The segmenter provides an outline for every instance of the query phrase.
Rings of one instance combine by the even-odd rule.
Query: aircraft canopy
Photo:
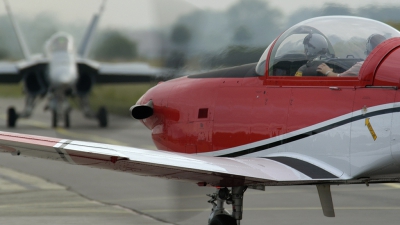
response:
[[[335,67],[335,71],[343,72],[349,69],[358,62],[363,62],[369,53],[369,49],[376,47],[371,44],[374,35],[380,36],[382,41],[394,37],[400,37],[400,32],[390,26],[374,20],[359,17],[341,16],[329,16],[327,17],[319,17],[307,20],[297,24],[288,29],[267,48],[257,64],[256,70],[259,75],[264,75],[266,70],[266,64],[267,56],[270,55],[268,64],[268,76],[295,76],[300,67],[307,64],[307,66],[314,64],[317,65],[324,63]],[[314,74],[306,72],[301,76],[324,76],[321,74]]]
[[[48,54],[50,54],[58,52],[72,52],[73,50],[73,38],[69,34],[63,33],[60,32],[52,36],[47,42],[45,46],[45,49]]]

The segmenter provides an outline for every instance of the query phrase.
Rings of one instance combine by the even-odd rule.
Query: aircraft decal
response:
[[[302,72],[301,71],[297,71],[299,72],[296,72],[295,76],[297,77],[301,77],[302,76]]]
[[[65,152],[64,148],[73,141],[69,140],[63,139],[65,140],[62,140],[54,146],[54,148],[58,154],[59,154],[61,159],[66,162],[71,164],[75,164],[73,160],[72,160],[67,152]]]
[[[368,128],[369,132],[370,130],[371,135],[374,140],[374,142],[377,138],[377,136],[370,122],[370,118],[366,118],[365,120],[365,124]]]
[[[289,137],[287,136],[291,134],[284,134],[273,139],[274,141],[266,143],[260,142],[256,142],[259,144],[253,145],[246,145],[237,147],[230,149],[225,149],[217,152],[213,152],[213,156],[222,157],[237,157],[244,156],[266,150],[275,147],[283,145],[306,138],[329,130],[351,123],[357,121],[366,119],[365,117],[369,118],[382,115],[393,113],[400,112],[400,107],[392,107],[392,104],[384,104],[386,105],[377,106],[378,109],[361,115],[353,116],[352,117],[353,113],[347,114],[351,117],[338,117],[342,120],[333,119],[332,122],[326,125],[321,124],[303,129],[304,131],[295,135]],[[375,141],[374,135],[376,135],[372,128],[373,134],[371,133]],[[228,152],[226,151],[234,150],[235,151]],[[206,152],[204,155],[208,155]]]
[[[264,158],[276,161],[286,165],[293,168],[298,171],[308,176],[313,179],[333,179],[338,178],[338,177],[331,173],[319,167],[308,162],[302,160],[289,157],[264,157]]]

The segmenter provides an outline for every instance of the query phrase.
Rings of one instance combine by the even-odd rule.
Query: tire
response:
[[[99,122],[99,126],[103,128],[106,127],[107,127],[108,124],[107,111],[105,107],[100,107],[99,111],[98,112],[97,117]]]
[[[52,126],[53,128],[57,128],[58,122],[58,118],[56,110],[52,110]]]
[[[67,111],[64,116],[64,127],[66,128],[70,128],[70,115],[69,111]]]
[[[18,118],[18,116],[14,107],[9,107],[7,113],[7,126],[11,128],[15,127],[16,126],[16,122]]]
[[[237,223],[235,219],[232,216],[224,214],[221,214],[214,216],[210,222],[210,224],[208,225],[237,225]]]

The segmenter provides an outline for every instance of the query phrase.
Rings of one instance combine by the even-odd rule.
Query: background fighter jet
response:
[[[59,121],[64,119],[64,126],[69,128],[70,124],[69,115],[71,108],[67,98],[73,96],[79,98],[84,116],[88,118],[98,119],[100,127],[106,127],[108,122],[107,119],[107,112],[105,108],[101,106],[97,114],[90,109],[88,97],[93,85],[97,83],[145,82],[151,81],[156,75],[160,73],[160,70],[143,63],[103,64],[87,59],[88,52],[99,20],[104,9],[105,1],[103,3],[98,13],[95,14],[77,51],[74,48],[74,41],[72,36],[63,32],[59,32],[53,35],[46,43],[44,47],[45,51],[44,55],[32,56],[26,43],[23,34],[13,16],[8,2],[4,0],[7,10],[20,44],[24,57],[24,61],[14,64],[5,63],[0,65],[0,83],[16,83],[22,80],[24,84],[24,91],[26,95],[26,99],[25,108],[18,114],[13,106],[8,109],[8,116],[7,125],[15,128],[16,122],[19,118],[25,118],[30,117],[37,101],[41,98],[46,97],[48,101],[44,109],[52,111],[52,126],[57,127]]]

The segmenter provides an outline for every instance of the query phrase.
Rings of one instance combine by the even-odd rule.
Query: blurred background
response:
[[[170,68],[178,76],[244,64],[258,61],[266,47],[284,30],[299,22],[312,17],[330,15],[345,15],[365,17],[385,22],[400,30],[400,1],[396,0],[311,0],[305,1],[289,0],[108,0],[89,55],[91,59],[103,62],[143,62],[159,68]],[[210,208],[205,194],[214,191],[190,184],[184,185],[161,179],[133,176],[127,174],[68,165],[37,159],[11,157],[7,155],[0,158],[0,165],[41,177],[65,186],[85,197],[109,204],[122,206],[163,221],[187,225],[205,224]],[[314,187],[269,187],[266,192],[248,190],[246,196],[246,224],[264,224],[267,217],[270,224],[374,224],[378,223],[393,224],[398,220],[398,185],[378,185],[369,188],[359,185],[348,187],[333,187],[338,216],[335,220],[328,220],[322,216],[319,201]],[[111,113],[109,129],[100,129],[91,121],[87,122],[80,114],[74,117],[71,131],[60,128],[52,129],[45,113],[38,107],[31,120],[21,121],[21,126],[7,131],[116,144],[150,149],[154,148],[149,131],[136,121],[115,115],[129,116],[129,109],[145,91],[152,87],[155,83],[137,84],[95,85],[91,93],[91,106],[95,109],[104,104]],[[79,45],[92,16],[99,10],[102,0],[9,0],[11,7],[32,52],[41,55],[45,41],[58,30],[72,34],[75,40],[75,48]],[[0,62],[14,62],[24,59],[4,6],[0,3]],[[3,123],[0,130],[6,130],[5,113],[8,106],[19,102],[21,108],[23,104],[22,85],[0,85],[0,119]],[[130,218],[127,223],[107,222],[105,213],[105,222],[95,224],[133,224]],[[60,212],[58,203],[53,207]],[[84,210],[82,214],[86,218],[88,213]],[[113,218],[122,218],[119,214]],[[0,215],[0,222],[5,218]],[[4,214],[12,214],[6,210]]]
[[[174,75],[179,76],[226,67],[234,66],[258,61],[265,48],[272,42],[275,37],[289,27],[308,18],[330,15],[345,15],[366,17],[387,23],[397,28],[400,28],[400,3],[395,0],[373,1],[358,0],[348,1],[343,0],[329,1],[261,0],[221,0],[217,1],[175,0],[115,0],[108,1],[90,52],[90,59],[106,62],[145,62],[157,67],[174,69]],[[74,35],[76,47],[78,46],[93,14],[98,11],[102,0],[76,0],[62,1],[32,0],[28,3],[23,0],[10,0],[11,6],[25,36],[32,53],[42,53],[45,41],[57,31],[65,31]],[[93,92],[92,103],[94,108],[98,106],[96,99],[110,99],[107,104],[112,112],[127,114],[126,106],[136,102],[143,92],[154,84],[144,84],[133,87],[129,85],[107,86],[97,86]],[[16,61],[22,59],[22,54],[4,7],[0,7],[0,61]],[[21,94],[20,87],[9,86],[2,88],[2,96],[17,96]],[[131,92],[127,100],[127,91]]]

